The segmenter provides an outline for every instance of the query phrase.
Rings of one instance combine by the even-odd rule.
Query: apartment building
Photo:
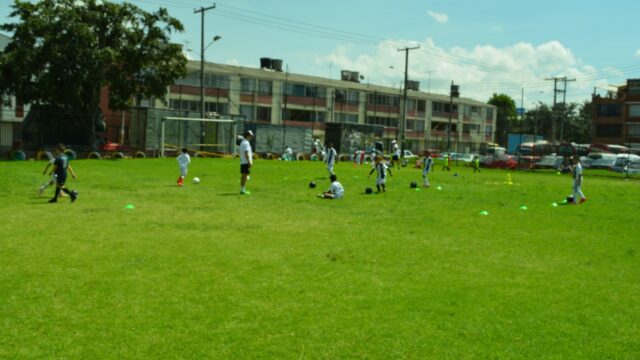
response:
[[[403,105],[401,89],[360,82],[358,73],[350,71],[341,71],[341,79],[330,79],[282,71],[282,60],[263,58],[257,68],[209,63],[204,64],[204,105],[206,113],[238,117],[251,124],[266,124],[278,126],[308,128],[314,137],[324,138],[325,123],[375,125],[383,127],[383,140],[401,139],[400,133]],[[483,102],[463,97],[450,99],[449,95],[430,94],[419,90],[418,82],[410,81],[407,89],[406,130],[405,135],[407,147],[417,152],[427,149],[446,149],[449,138],[447,128],[451,117],[450,143],[452,150],[462,152],[477,152],[484,143],[493,142],[495,132],[496,108]],[[189,60],[187,76],[169,87],[165,106],[156,100],[151,106],[185,112],[200,113],[200,62]]]
[[[21,147],[20,140],[22,137],[22,122],[29,109],[29,106],[22,103],[14,96],[10,95],[0,96],[0,152],[7,151],[14,149],[18,149]],[[0,52],[10,43],[10,37],[0,34]]]
[[[619,86],[616,93],[611,92],[606,96],[594,94],[592,98],[593,103],[592,126],[593,131],[592,138],[592,143],[613,144],[624,145],[636,149],[640,149],[640,79],[628,79],[625,85]]]

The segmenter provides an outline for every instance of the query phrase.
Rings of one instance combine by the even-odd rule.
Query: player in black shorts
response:
[[[68,171],[75,180],[77,177],[75,173],[69,164],[69,161],[64,151],[66,147],[60,143],[56,149],[56,157],[53,164],[54,166],[53,172],[56,174],[56,187],[55,194],[53,198],[48,201],[51,203],[56,203],[61,191],[65,192],[67,194],[71,197],[71,202],[73,202],[77,199],[78,195],[76,190],[69,191],[65,186]]]

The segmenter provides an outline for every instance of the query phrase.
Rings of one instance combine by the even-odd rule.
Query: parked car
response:
[[[475,158],[476,157],[480,155],[476,154],[464,154],[459,153],[454,155],[456,156],[452,156],[452,161],[456,161],[461,162],[465,165],[472,165],[473,162]]]
[[[624,172],[630,175],[635,175],[640,174],[640,162],[632,162],[625,166]]]
[[[593,159],[586,156],[581,156],[580,159],[581,164],[583,168],[590,168],[593,161],[594,161]]]
[[[407,159],[415,159],[419,157],[413,153],[409,150],[404,150],[404,158]]]
[[[612,170],[616,172],[625,172],[625,169],[628,164],[632,163],[636,163],[640,162],[640,156],[632,154],[619,154],[617,157],[615,162],[611,169]]]
[[[516,169],[518,165],[517,157],[510,155],[487,155],[480,158],[480,163],[481,167],[491,168],[512,169]]]
[[[542,157],[539,161],[535,163],[535,168],[542,169],[562,169],[564,160],[565,159],[561,156],[553,155],[547,155]]]
[[[615,162],[616,162],[616,158],[606,157],[605,158],[601,158],[593,161],[591,164],[590,168],[593,169],[603,169],[610,170],[612,169]]]

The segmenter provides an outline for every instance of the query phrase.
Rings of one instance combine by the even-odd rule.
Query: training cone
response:
[[[441,186],[437,186],[436,189],[438,190],[442,190],[442,187]]]
[[[507,175],[507,182],[506,180],[505,184],[510,185],[514,184],[513,183],[512,180],[511,175],[509,172]]]
[[[126,209],[134,209],[135,207],[135,206],[131,204],[128,204],[123,207]]]
[[[480,211],[480,215],[485,216],[489,215],[488,211],[484,210],[482,211]]]
[[[521,210],[525,211],[529,209],[528,208],[526,205],[521,205],[520,207],[520,211]]]
[[[552,207],[556,207],[559,205],[555,202],[554,202],[552,203],[551,204]]]

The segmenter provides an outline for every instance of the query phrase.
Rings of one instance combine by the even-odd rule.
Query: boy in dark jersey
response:
[[[56,203],[61,191],[65,192],[67,194],[71,197],[71,202],[74,202],[77,198],[78,194],[76,190],[70,191],[65,187],[66,177],[67,179],[67,172],[69,172],[74,179],[77,177],[75,173],[69,164],[69,160],[64,152],[65,148],[64,144],[59,144],[56,150],[56,157],[53,163],[53,172],[56,176],[56,187],[55,194],[53,198],[48,201],[51,203]]]

